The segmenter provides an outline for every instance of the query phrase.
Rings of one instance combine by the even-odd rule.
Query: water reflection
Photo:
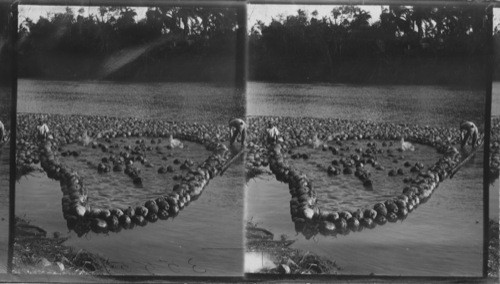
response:
[[[263,270],[264,269],[271,269],[276,267],[276,266],[272,260],[270,254],[263,252],[247,252],[245,253],[244,262],[245,266],[244,271],[247,273],[255,273]]]

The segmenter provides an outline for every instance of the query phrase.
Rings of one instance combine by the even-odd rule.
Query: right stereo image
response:
[[[442,276],[481,277],[484,272],[484,242],[491,241],[488,275],[498,275],[498,215],[499,83],[493,83],[492,127],[489,145],[486,124],[491,61],[491,11],[482,6],[414,6],[270,5],[250,4],[247,9],[248,57],[247,107],[248,137],[246,162],[245,211],[245,272],[263,274],[324,274],[390,276]],[[489,224],[484,223],[485,197],[484,174],[489,174]],[[484,166],[485,149],[490,146],[490,174]],[[500,43],[499,22],[493,27],[495,43]],[[491,240],[485,240],[484,227],[489,225]]]

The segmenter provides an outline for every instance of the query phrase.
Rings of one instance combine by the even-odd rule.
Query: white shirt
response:
[[[47,136],[49,132],[49,130],[48,126],[44,123],[44,124],[38,127],[38,131],[39,135],[43,136]]]
[[[278,129],[274,126],[272,128],[268,129],[266,129],[266,133],[267,132],[269,137],[275,139],[276,139],[279,134],[279,133]]]

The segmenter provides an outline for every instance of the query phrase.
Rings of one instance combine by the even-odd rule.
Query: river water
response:
[[[205,160],[210,154],[203,145],[185,141],[183,149],[178,148],[170,149],[166,148],[167,141],[165,139],[159,143],[150,144],[151,139],[144,137],[144,145],[156,147],[151,151],[146,151],[144,155],[147,160],[147,166],[138,161],[133,162],[132,166],[139,171],[142,181],[142,185],[134,185],[131,178],[122,171],[112,171],[98,174],[98,165],[103,160],[119,153],[104,153],[82,145],[70,144],[62,147],[62,151],[78,151],[79,157],[70,156],[61,157],[61,161],[67,168],[78,169],[79,174],[86,183],[92,186],[92,190],[88,192],[88,198],[91,205],[100,208],[123,208],[142,205],[147,201],[171,192],[174,185],[179,182],[173,179],[175,175],[187,173],[180,169],[181,164],[177,164],[173,161],[178,160],[182,163],[187,159],[194,162],[193,168],[195,168]],[[118,145],[119,149],[123,149],[125,145],[134,145],[138,138],[111,139],[113,145]],[[162,165],[165,169],[170,166],[174,172],[161,174],[157,171]]]
[[[483,212],[483,151],[480,150],[476,156],[451,179],[441,183],[428,202],[421,205],[402,222],[390,223],[373,229],[334,238],[318,235],[310,239],[296,233],[290,215],[288,186],[275,180],[273,176],[262,176],[249,181],[246,188],[246,218],[273,232],[275,236],[285,235],[295,240],[294,247],[319,254],[336,261],[343,269],[339,273],[348,274],[367,275],[373,273],[377,275],[442,276],[482,276]],[[405,123],[434,126],[457,127],[462,119],[472,120],[483,130],[485,92],[433,86],[371,86],[284,84],[250,82],[247,86],[247,115],[325,117],[382,122]],[[337,177],[337,185],[329,188],[325,179],[333,179],[322,173],[310,173],[312,177],[318,179],[312,184],[325,183],[319,194],[324,200],[318,201],[322,207],[348,207],[369,201],[363,196],[371,196],[373,200],[390,192],[390,187],[396,187],[397,183],[387,181],[387,188],[381,192],[350,193],[348,189],[359,188],[359,180],[353,178],[350,184]],[[436,153],[422,145],[416,145],[415,157],[406,157],[412,161],[421,160],[427,165],[437,157]],[[324,164],[332,160],[331,153],[315,150],[318,157],[307,162],[291,161],[304,171],[314,171],[313,161],[321,164],[321,155],[328,154]],[[380,179],[378,185],[374,180],[374,186],[385,187],[384,180]],[[405,185],[399,180],[400,193]],[[345,194],[338,198],[343,186]],[[498,221],[498,203],[496,203],[496,217]]]
[[[59,183],[47,178],[45,174],[37,173],[21,179],[16,185],[16,215],[27,218],[33,224],[44,228],[50,235],[57,231],[70,238],[65,244],[99,254],[108,259],[113,265],[109,273],[120,275],[182,275],[205,276],[239,276],[243,273],[242,223],[244,202],[243,198],[244,176],[242,158],[223,175],[212,179],[199,198],[193,201],[174,218],[115,233],[97,235],[92,233],[80,238],[73,232],[68,232],[60,204],[62,196]],[[228,86],[186,83],[136,84],[125,84],[106,82],[71,82],[18,80],[18,113],[39,113],[100,115],[147,118],[181,121],[226,124],[230,117],[244,117],[244,99],[239,92]],[[160,177],[156,171],[161,162],[166,166],[172,164],[173,159],[191,159],[198,164],[210,155],[202,146],[187,142],[183,151],[172,150],[166,162],[153,155],[147,158],[155,165],[148,174],[158,177],[156,184],[150,184],[146,181],[143,188],[135,188],[128,177],[123,174],[98,175],[94,166],[104,155],[95,151],[78,149],[79,145],[68,145],[66,150],[78,150],[82,153],[78,158],[64,157],[63,162],[82,171],[89,190],[89,196],[94,204],[100,206],[108,204],[116,206],[135,205],[159,193],[167,193],[172,187],[172,173]],[[116,142],[134,145],[133,141]],[[174,173],[181,173],[177,164]]]
[[[434,164],[440,155],[432,147],[421,145],[414,150],[401,153],[397,151],[399,143],[393,145],[382,146],[381,141],[374,140],[378,149],[382,149],[383,153],[377,154],[377,161],[384,169],[378,170],[368,164],[363,167],[370,175],[370,180],[374,182],[372,186],[363,186],[363,182],[353,174],[341,174],[334,176],[327,174],[327,168],[333,160],[337,160],[357,154],[354,148],[366,148],[366,142],[360,141],[354,141],[343,144],[350,150],[341,150],[335,155],[328,151],[324,151],[306,146],[297,148],[294,152],[309,154],[309,159],[293,159],[289,161],[292,166],[301,172],[307,173],[313,184],[317,193],[317,203],[320,208],[336,211],[355,211],[359,208],[363,208],[388,199],[400,194],[405,185],[403,181],[403,177],[416,177],[417,173],[410,173],[410,167],[403,166],[406,161],[413,165],[417,162],[421,162],[426,168]],[[389,176],[388,172],[392,169],[396,170],[400,169],[404,170],[404,175]],[[330,143],[332,147],[340,148],[334,143]]]
[[[368,120],[378,122],[389,122],[451,127],[458,127],[462,119],[474,121],[479,128],[484,125],[485,91],[467,90],[434,86],[363,86],[312,84],[292,84],[250,82],[247,85],[247,115],[301,116],[316,117],[322,118],[328,117],[352,120]]]
[[[55,81],[29,80],[19,79],[18,84],[18,103],[17,108],[18,112],[39,113],[102,115],[107,115],[117,117],[134,117],[194,122],[226,123],[231,118],[245,116],[245,98],[243,93],[230,86],[201,83],[129,83],[107,82]]]

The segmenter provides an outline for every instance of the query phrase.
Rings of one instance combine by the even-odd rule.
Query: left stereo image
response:
[[[242,148],[245,133],[236,123],[245,123],[245,101],[241,68],[240,35],[245,25],[237,23],[244,11],[240,7],[206,6],[117,7],[44,6],[20,5],[18,19],[18,72],[16,161],[17,173],[15,205],[16,225],[12,272],[19,274],[171,275],[176,276],[241,276],[243,272],[242,224],[244,174]],[[1,155],[2,167],[5,154]]]

